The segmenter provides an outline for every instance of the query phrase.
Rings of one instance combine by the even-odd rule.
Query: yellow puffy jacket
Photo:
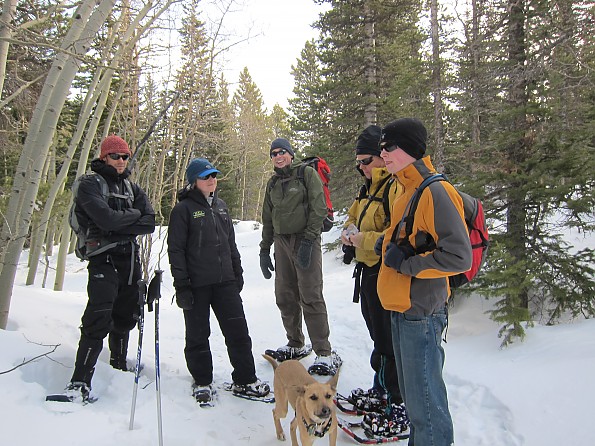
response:
[[[384,309],[415,315],[427,316],[445,304],[450,294],[448,276],[469,270],[472,262],[472,250],[464,217],[463,202],[455,188],[447,181],[438,181],[431,184],[423,190],[413,221],[413,230],[408,242],[415,248],[426,243],[428,235],[432,237],[436,246],[434,250],[412,256],[404,260],[400,267],[401,273],[383,264],[380,269],[378,281],[378,293]],[[436,173],[428,155],[404,168],[395,175],[404,188],[404,193],[395,200],[391,213],[391,224],[385,235],[383,246],[383,254],[396,229],[400,226],[400,232],[394,241],[398,243],[405,234],[405,224],[399,225],[408,203],[417,188],[425,178]]]
[[[351,224],[357,226],[362,218],[358,228],[363,234],[363,238],[361,247],[355,249],[355,259],[359,262],[363,263],[370,267],[378,263],[380,257],[374,253],[374,246],[377,240],[384,232],[388,228],[388,223],[382,201],[386,188],[390,187],[388,194],[389,210],[392,205],[396,197],[402,194],[403,188],[397,180],[389,181],[390,173],[384,168],[376,168],[372,170],[372,177],[368,184],[364,185],[367,189],[367,195],[363,197],[358,197],[351,206],[348,212],[348,218],[343,226],[346,228]],[[365,214],[361,217],[365,208]]]

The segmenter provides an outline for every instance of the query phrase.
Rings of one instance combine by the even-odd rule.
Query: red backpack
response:
[[[465,193],[458,191],[463,201],[465,222],[467,226],[472,249],[472,264],[471,269],[465,272],[449,277],[449,283],[451,288],[457,288],[471,281],[477,274],[486,258],[489,245],[489,236],[482,204],[480,200]],[[405,222],[405,239],[408,240],[413,230],[413,218],[422,193],[425,187],[436,181],[449,181],[443,174],[436,174],[425,179],[417,189],[410,200],[409,211],[403,218],[402,223]],[[434,249],[436,244],[431,239],[428,243],[416,248],[416,253],[422,253]]]
[[[327,216],[323,222],[322,232],[328,232],[333,227],[334,219],[334,211],[330,196],[329,184],[331,176],[331,171],[329,166],[323,158],[315,156],[303,158],[300,167],[299,165],[297,176],[305,186],[304,173],[306,166],[309,166],[316,170],[322,182],[327,208]]]

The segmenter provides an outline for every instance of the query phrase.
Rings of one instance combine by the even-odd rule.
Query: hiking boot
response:
[[[325,376],[334,376],[342,364],[342,360],[335,351],[332,351],[330,355],[322,356],[324,355],[316,356],[314,363],[308,368],[308,374],[315,374]]]
[[[391,437],[396,436],[407,430],[409,426],[409,420],[405,408],[403,404],[397,405],[393,403],[386,413],[375,413],[371,412],[364,415],[361,424],[367,436],[372,437]]]
[[[278,361],[276,362],[282,362],[288,360],[299,360],[309,355],[312,350],[311,346],[307,345],[300,347],[290,347],[289,345],[285,345],[275,350],[269,349],[265,350],[265,354],[272,357]]]
[[[194,383],[192,386],[192,395],[198,403],[203,404],[211,403],[213,400],[213,396],[214,392],[211,384],[205,386],[201,386]]]
[[[386,411],[388,403],[386,394],[374,388],[372,388],[366,391],[360,388],[355,388],[346,400],[356,408],[363,411],[384,413]]]
[[[93,403],[97,399],[91,392],[91,387],[87,383],[83,382],[74,381],[69,383],[65,389],[64,395],[71,402],[82,404]]]
[[[264,397],[268,395],[270,391],[270,387],[268,384],[258,379],[252,383],[248,384],[242,384],[232,383],[232,391],[237,394],[240,394],[253,397]]]

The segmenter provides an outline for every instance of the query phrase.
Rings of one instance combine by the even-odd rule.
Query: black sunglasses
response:
[[[356,165],[364,165],[366,166],[372,163],[374,159],[374,156],[370,156],[370,157],[363,159],[357,160],[356,158]]]
[[[289,152],[285,149],[281,149],[281,150],[273,152],[270,153],[270,157],[273,158],[279,155],[284,155]]]
[[[198,179],[201,180],[206,180],[210,178],[216,178],[217,174],[218,173],[214,172],[204,176],[199,176]]]
[[[381,150],[385,150],[387,152],[391,152],[399,148],[397,145],[389,141],[388,141],[380,144],[380,148]]]
[[[130,155],[126,154],[123,154],[111,153],[107,155],[113,160],[119,160],[120,158],[125,161],[126,161],[129,159]]]

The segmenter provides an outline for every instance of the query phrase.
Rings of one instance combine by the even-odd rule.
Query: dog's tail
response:
[[[264,354],[262,356],[271,364],[274,370],[277,369],[278,365],[277,361],[272,357],[268,355]]]

